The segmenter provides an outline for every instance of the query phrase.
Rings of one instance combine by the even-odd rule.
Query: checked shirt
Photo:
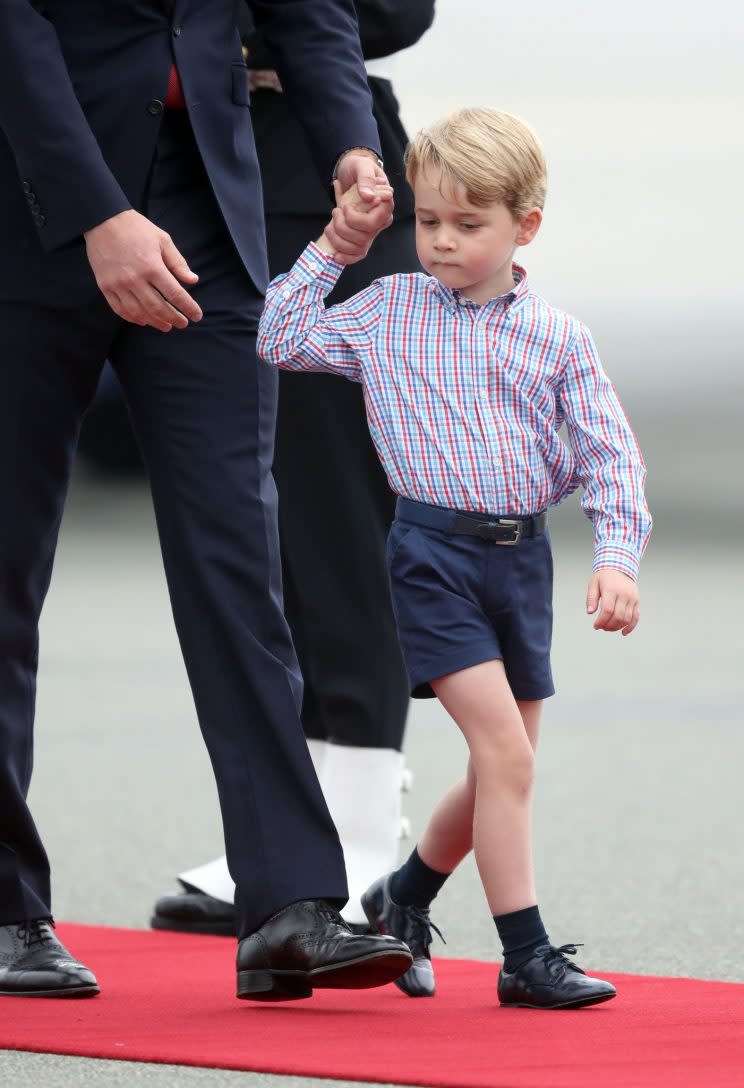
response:
[[[271,282],[259,330],[258,351],[267,363],[293,371],[325,371],[362,383],[370,432],[393,492],[417,501],[462,511],[527,516],[554,506],[583,484],[582,508],[593,521],[595,537],[594,570],[614,567],[635,579],[652,523],[644,497],[645,463],[586,327],[530,291],[525,270],[515,265],[515,290],[479,306],[424,274],[403,274],[382,278],[344,303],[326,309],[323,302],[344,268],[311,242],[289,273]],[[557,433],[565,422],[568,445]]]

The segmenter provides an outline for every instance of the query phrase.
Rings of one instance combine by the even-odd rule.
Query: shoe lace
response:
[[[338,910],[325,901],[319,899],[316,904],[317,913],[331,922],[345,929],[349,929],[348,925]]]
[[[581,970],[566,957],[570,956],[574,956],[578,953],[578,948],[583,947],[583,943],[574,944],[572,943],[556,947],[551,945],[546,946],[547,950],[544,956],[544,963],[549,967],[555,964],[564,964],[576,970]]]
[[[19,939],[23,941],[24,947],[29,948],[35,945],[41,945],[54,940],[51,930],[54,926],[54,922],[50,920],[42,920],[36,919],[19,925],[17,928],[17,935]]]
[[[413,952],[426,951],[433,941],[432,930],[436,933],[445,945],[447,943],[440,929],[431,919],[429,911],[416,906],[408,906],[401,909],[405,912],[407,924],[404,938]]]

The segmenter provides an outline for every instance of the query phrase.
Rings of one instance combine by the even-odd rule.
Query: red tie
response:
[[[174,63],[171,68],[168,86],[165,101],[166,108],[185,108],[185,102],[179,75]],[[173,0],[173,6],[175,6],[175,0]]]

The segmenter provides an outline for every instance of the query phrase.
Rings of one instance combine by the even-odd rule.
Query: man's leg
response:
[[[52,916],[48,860],[26,801],[33,763],[33,726],[38,658],[38,622],[49,582],[81,415],[93,395],[100,367],[118,320],[94,297],[85,311],[52,311],[29,305],[0,303],[0,335],[4,355],[0,406],[0,991],[7,993],[32,992],[64,992],[81,984],[81,972],[50,966],[60,946],[49,929],[29,926]],[[97,992],[94,978],[85,972],[87,992]]]
[[[255,339],[262,301],[252,287],[224,229],[185,117],[165,116],[151,179],[147,214],[173,236],[200,280],[194,294],[206,315],[201,323],[164,335],[148,328],[124,327],[108,355],[124,387],[150,479],[173,612],[204,738],[214,767],[223,818],[227,861],[235,883],[238,930],[238,997],[259,1000],[289,1000],[310,996],[317,987],[371,987],[394,980],[411,965],[407,946],[391,937],[352,936],[331,904],[343,905],[347,896],[342,851],[311,762],[300,723],[301,680],[282,607],[275,486],[271,475],[277,375],[255,358]]]
[[[351,898],[343,912],[347,921],[367,927],[359,897],[376,876],[396,866],[401,825],[402,746],[410,694],[392,610],[385,556],[387,535],[396,505],[369,435],[360,387],[332,376],[280,373],[278,419],[273,471],[277,481],[285,611],[304,680],[302,724],[312,750],[318,776],[344,848]],[[203,932],[229,932],[233,926],[233,886],[223,857],[178,874],[186,892],[157,900],[152,926]],[[381,275],[418,268],[411,223],[399,223],[379,237],[367,259],[347,269],[329,301],[340,301]],[[271,275],[287,271],[310,239],[321,233],[325,220],[312,216],[271,216],[267,223]],[[338,549],[338,524],[343,525],[343,549]]]
[[[282,608],[275,491],[270,471],[276,375],[255,359],[255,333],[261,302],[236,260],[225,274],[213,277],[195,262],[203,281],[194,294],[206,312],[202,323],[165,336],[151,329],[127,328],[110,353],[126,394],[149,474],[174,615],[203,733],[217,777],[229,867],[238,887],[236,901],[243,937],[288,903],[309,897],[345,901],[346,887],[341,849],[310,760],[299,720],[301,681]]]
[[[347,894],[342,852],[310,759],[299,720],[302,684],[282,605],[275,485],[271,476],[277,373],[255,358],[255,339],[262,301],[239,260],[222,221],[185,115],[165,114],[151,177],[145,214],[170,233],[201,280],[193,293],[206,315],[200,323],[164,334],[148,328],[125,325],[111,348],[110,359],[121,381],[149,476],[173,611],[201,726],[215,771],[223,819],[228,863],[237,887],[236,903],[241,937],[254,931],[274,912],[298,899],[327,899],[343,905]]]

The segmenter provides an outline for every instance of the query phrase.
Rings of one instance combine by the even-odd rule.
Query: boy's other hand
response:
[[[640,617],[639,593],[637,584],[628,576],[620,571],[608,568],[600,570],[591,577],[587,593],[586,608],[588,614],[592,615],[600,609],[593,626],[595,630],[615,631],[621,630],[624,637],[628,635],[637,627]]]
[[[345,265],[353,264],[366,256],[376,236],[393,222],[393,191],[384,175],[374,180],[375,191],[373,199],[364,199],[356,183],[345,191],[340,181],[333,182],[337,205],[333,212],[331,221],[325,229],[324,236],[337,261]]]

